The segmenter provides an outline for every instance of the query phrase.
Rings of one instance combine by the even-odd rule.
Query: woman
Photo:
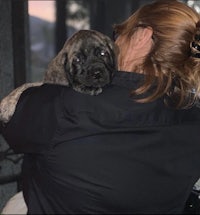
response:
[[[151,95],[139,100],[141,102],[148,102],[157,99],[164,95],[167,103],[170,102],[177,108],[186,108],[194,103],[200,92],[200,73],[199,69],[200,63],[200,24],[199,15],[186,5],[182,3],[172,0],[163,1],[145,6],[140,9],[127,20],[123,23],[115,26],[115,34],[120,35],[116,42],[120,48],[119,65],[120,70],[131,72],[135,71],[136,72],[145,74],[145,78],[144,82],[137,90],[133,91],[134,94],[139,95],[145,93],[151,86],[155,80],[157,84]]]
[[[116,42],[119,47],[119,67],[121,71],[117,72],[112,84],[99,95],[95,97],[78,93],[69,88],[45,84],[40,87],[28,89],[21,96],[15,113],[11,120],[2,131],[5,138],[12,148],[17,152],[25,154],[23,165],[23,193],[30,214],[153,214],[179,214],[183,212],[186,201],[200,175],[200,139],[199,135],[200,121],[200,110],[197,106],[198,100],[200,76],[200,50],[199,46],[200,34],[199,24],[200,16],[193,10],[184,4],[174,0],[167,0],[154,3],[144,6],[123,23],[114,27],[118,36]]]

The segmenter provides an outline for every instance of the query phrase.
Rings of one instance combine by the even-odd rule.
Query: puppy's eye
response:
[[[82,54],[78,54],[74,56],[73,59],[73,63],[76,64],[80,64],[84,63],[84,56],[80,55]]]
[[[73,60],[73,62],[78,63],[82,60],[78,57],[76,55]]]
[[[105,56],[106,55],[106,51],[105,50],[101,50],[100,53],[101,56]]]
[[[107,55],[107,51],[103,49],[97,48],[95,53],[97,57],[105,57]]]

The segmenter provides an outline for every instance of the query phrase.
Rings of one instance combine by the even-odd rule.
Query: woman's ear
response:
[[[151,27],[147,27],[145,28],[138,28],[138,29],[134,34],[131,40],[132,45],[131,46],[135,48],[133,49],[139,49],[144,48],[149,46],[149,43],[153,42],[152,41],[153,29]]]
[[[120,52],[119,53],[118,62],[119,70],[128,71],[132,72],[133,71],[139,66],[137,65],[141,65],[145,56],[149,53],[152,47],[152,39],[153,29],[149,27],[145,28],[138,28],[136,32],[135,31],[131,38],[124,38],[123,36],[119,36],[117,40],[116,39],[116,43],[119,47]]]

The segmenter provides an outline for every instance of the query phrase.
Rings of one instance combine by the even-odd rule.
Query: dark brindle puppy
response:
[[[116,57],[116,48],[114,42],[110,38],[103,34],[99,32],[92,30],[80,30],[67,40],[62,49],[55,58],[51,61],[45,74],[43,82],[33,83],[28,83],[23,85],[19,87],[13,91],[6,97],[1,101],[0,106],[0,121],[4,123],[8,122],[14,113],[17,102],[22,92],[29,87],[38,86],[44,83],[58,84],[72,87],[75,90],[79,92],[84,93],[91,95],[97,95],[102,92],[102,88],[110,83],[115,72],[117,68]]]
[[[116,69],[116,63],[115,46],[113,41],[108,37],[104,35],[99,32],[90,30],[81,30],[72,36],[65,44],[63,48],[59,53],[52,61],[49,65],[49,67],[45,75],[44,82],[61,84],[68,85],[68,84],[75,90],[79,92],[86,93],[92,95],[97,95],[102,92],[102,87],[110,83]]]

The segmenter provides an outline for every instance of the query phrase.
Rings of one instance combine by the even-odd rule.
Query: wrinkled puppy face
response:
[[[68,52],[67,53],[68,59],[66,62],[66,74],[70,85],[77,91],[85,93],[92,95],[96,95],[102,92],[102,88],[110,83],[114,74],[116,70],[116,65],[115,46],[110,38],[96,31],[88,30],[81,30],[72,37],[68,44],[70,45],[67,48]]]

